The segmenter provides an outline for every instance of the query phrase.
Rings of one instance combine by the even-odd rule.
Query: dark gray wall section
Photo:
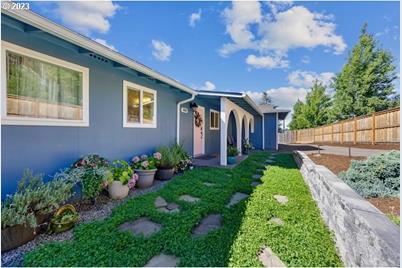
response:
[[[270,150],[276,150],[277,129],[276,115],[275,113],[271,114],[264,114],[264,118],[265,136],[265,149]]]
[[[157,146],[170,144],[175,142],[176,134],[176,103],[181,100],[189,98],[189,94],[174,90],[162,85],[135,75],[135,73],[114,68],[110,62],[106,63],[76,52],[74,46],[56,38],[43,34],[26,33],[2,24],[2,39],[9,42],[89,68],[89,80],[90,90],[89,105],[90,109],[89,113],[90,127],[26,126],[12,126],[2,125],[2,145],[1,149],[2,163],[2,197],[15,191],[17,182],[25,168],[29,168],[36,172],[44,173],[47,178],[61,168],[65,168],[81,156],[90,153],[96,153],[104,156],[111,160],[118,159],[128,160],[134,155],[153,152]],[[157,90],[157,129],[126,128],[122,127],[123,80],[134,82]],[[184,119],[182,134],[186,135],[186,141],[191,137],[186,129],[191,128]],[[193,149],[189,147],[186,142],[186,149]]]

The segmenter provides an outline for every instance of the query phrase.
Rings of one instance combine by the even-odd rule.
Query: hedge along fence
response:
[[[391,109],[386,110],[368,115],[356,117],[320,127],[307,129],[288,131],[279,134],[279,141],[282,143],[338,143],[342,144],[346,143],[351,144],[360,144],[393,143],[400,143],[400,107]]]

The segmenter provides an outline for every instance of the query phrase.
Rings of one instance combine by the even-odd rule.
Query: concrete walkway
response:
[[[318,153],[318,146],[311,144],[279,144],[279,151],[284,152],[291,152],[295,150],[302,151],[307,154]],[[322,154],[331,154],[349,156],[349,147],[341,147],[324,145],[319,147]],[[359,156],[366,157],[383,153],[388,151],[386,150],[357,148],[351,147],[351,156]]]

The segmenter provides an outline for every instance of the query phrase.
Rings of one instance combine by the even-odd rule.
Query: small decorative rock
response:
[[[211,187],[215,185],[214,183],[204,182],[203,184],[208,187]]]
[[[175,203],[169,203],[166,208],[170,210],[178,209],[179,207],[179,205]]]
[[[145,217],[143,217],[131,222],[126,222],[119,226],[119,230],[122,231],[129,231],[138,236],[139,235],[143,235],[144,237],[148,237],[157,232],[161,230],[162,226],[163,225],[154,222]]]
[[[205,235],[211,231],[216,229],[220,227],[221,225],[222,216],[219,214],[211,214],[202,219],[202,220],[200,224],[193,229],[192,233],[196,236]]]
[[[159,208],[167,206],[167,203],[165,199],[159,196],[155,199],[154,206],[155,204],[155,208]]]
[[[260,174],[255,174],[251,177],[254,179],[259,179],[263,176]]]
[[[287,204],[288,202],[288,197],[280,195],[274,195],[274,197],[277,201],[278,202],[281,204]]]
[[[248,196],[247,194],[239,192],[236,192],[231,198],[230,202],[225,206],[228,208],[236,204],[242,200],[247,198]]]
[[[270,248],[271,247],[264,247],[258,257],[264,267],[286,267],[286,266],[279,258],[279,257],[274,254]]]
[[[253,187],[255,187],[261,184],[260,182],[254,181],[253,182],[252,181],[250,185]]]
[[[199,201],[200,199],[196,197],[194,197],[190,195],[183,195],[179,197],[179,200],[186,201],[186,202],[195,203]]]
[[[274,217],[270,219],[269,222],[270,223],[282,226],[283,224],[284,226],[284,223],[282,219],[275,217]]]
[[[159,254],[159,255],[152,257],[144,267],[176,267],[180,259],[172,255]]]

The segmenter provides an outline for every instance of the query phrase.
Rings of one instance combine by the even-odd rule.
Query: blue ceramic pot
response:
[[[236,163],[236,157],[234,156],[228,156],[227,159],[227,163],[228,165],[232,165]]]

